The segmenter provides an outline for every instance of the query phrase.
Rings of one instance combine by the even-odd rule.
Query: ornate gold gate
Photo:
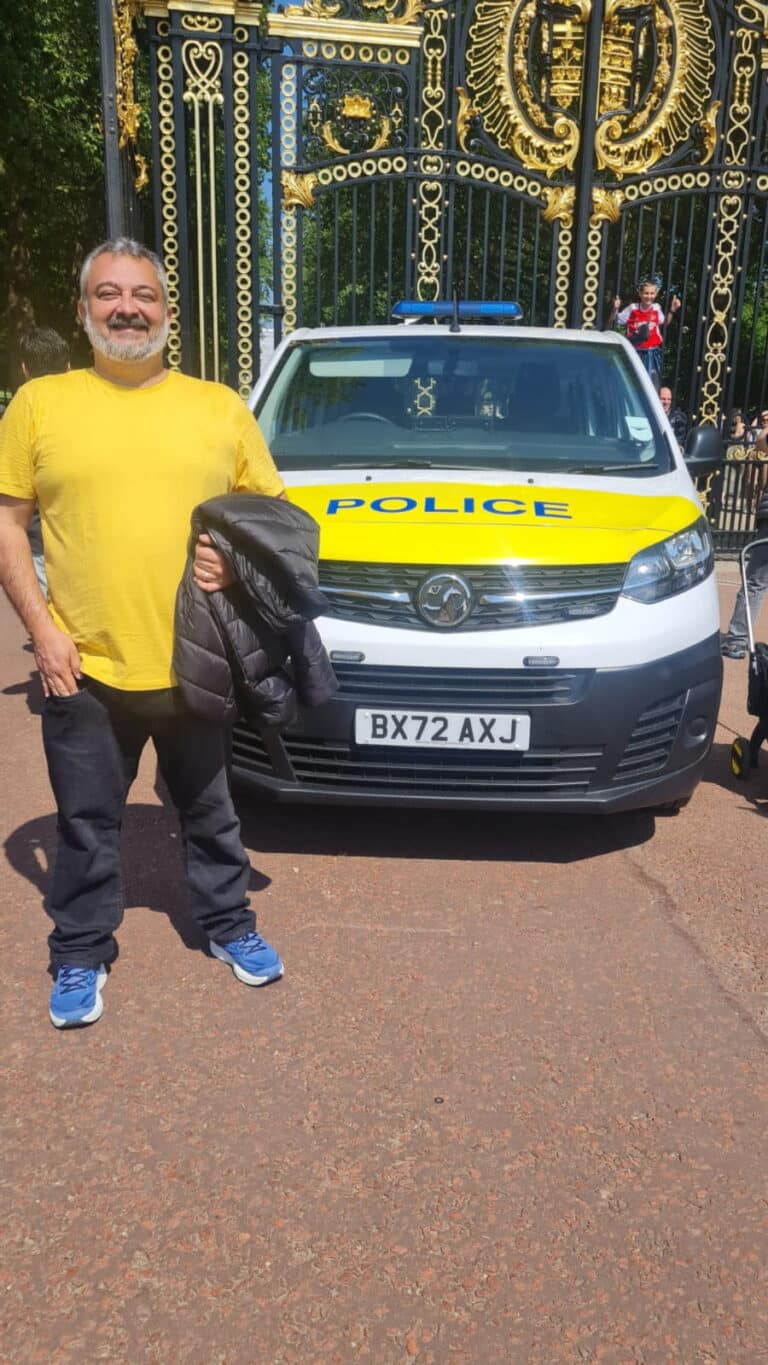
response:
[[[247,391],[259,369],[263,346],[298,325],[383,321],[397,297],[437,298],[457,289],[463,298],[517,298],[527,323],[603,327],[614,293],[628,299],[641,272],[658,273],[683,304],[665,343],[665,375],[682,407],[713,423],[732,405],[756,406],[768,401],[768,263],[765,238],[768,191],[768,5],[714,0],[431,0],[311,0],[270,13],[244,0],[114,0],[123,143],[135,142],[135,103],[131,83],[133,20],[144,18],[148,40],[152,110],[151,176],[157,243],[166,260],[176,310],[170,360]]]

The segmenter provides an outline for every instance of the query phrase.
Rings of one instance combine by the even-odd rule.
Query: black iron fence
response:
[[[768,481],[768,459],[741,445],[727,446],[725,463],[719,472],[708,481],[708,486],[704,493],[716,551],[719,557],[735,556],[747,542],[756,536],[755,514],[759,496]]]
[[[659,274],[664,307],[676,295],[681,302],[664,340],[664,381],[694,420],[720,426],[731,407],[757,411],[768,398],[768,34],[762,6],[725,0],[553,4],[546,0],[307,0],[302,4],[262,6],[242,0],[99,0],[106,43],[112,16],[118,56],[104,68],[109,161],[130,154],[138,194],[154,201],[155,240],[166,261],[174,310],[169,349],[170,364],[225,381],[247,393],[274,343],[295,326],[384,321],[398,296],[430,300],[457,289],[465,297],[518,299],[528,323],[596,328],[604,327],[614,295],[628,303],[641,274]],[[723,475],[718,535],[729,543],[745,533],[738,489],[749,474],[731,469]],[[152,140],[138,156],[135,54],[147,50]],[[113,218],[119,217],[120,175],[109,178]]]

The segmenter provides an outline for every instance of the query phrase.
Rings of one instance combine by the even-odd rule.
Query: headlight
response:
[[[643,603],[653,603],[688,590],[708,577],[714,569],[714,550],[708,523],[702,516],[691,526],[669,538],[638,553],[629,563],[622,590],[625,596]]]

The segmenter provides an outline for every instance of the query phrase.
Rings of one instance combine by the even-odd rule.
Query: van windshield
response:
[[[641,476],[668,472],[674,464],[652,407],[621,348],[582,341],[453,335],[436,328],[410,326],[393,336],[301,341],[289,349],[257,407],[255,414],[278,466],[284,470],[338,467],[494,469]]]

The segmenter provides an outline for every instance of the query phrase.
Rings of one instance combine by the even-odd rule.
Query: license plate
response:
[[[530,716],[504,713],[462,713],[384,709],[378,710],[357,708],[355,715],[355,739],[358,744],[412,747],[497,750],[505,752],[528,749],[530,744]]]

